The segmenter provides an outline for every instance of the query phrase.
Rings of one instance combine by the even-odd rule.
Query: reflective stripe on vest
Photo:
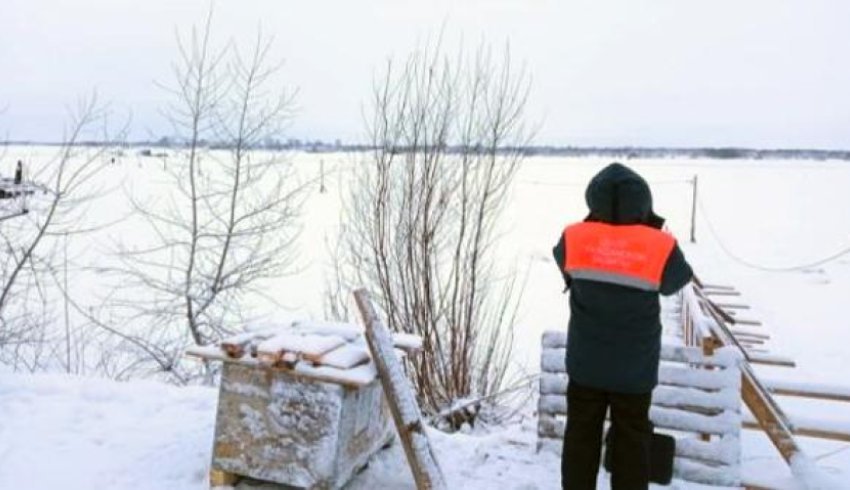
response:
[[[614,225],[596,222],[583,222],[568,226],[564,231],[565,247],[565,270],[572,278],[590,280],[621,285],[651,291],[659,291],[665,265],[669,256],[675,245],[675,239],[665,232],[643,225]]]

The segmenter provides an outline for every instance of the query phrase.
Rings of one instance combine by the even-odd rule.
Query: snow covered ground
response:
[[[704,281],[737,286],[752,309],[740,316],[762,320],[772,336],[770,350],[795,358],[798,368],[759,369],[762,374],[786,380],[849,385],[850,349],[844,341],[849,327],[846,303],[850,293],[850,255],[817,266],[782,272],[764,270],[814,262],[850,245],[850,163],[844,162],[673,160],[634,160],[626,162],[644,175],[653,187],[657,212],[663,215]],[[205,489],[215,407],[215,391],[201,388],[182,389],[145,382],[118,384],[95,379],[0,374],[0,489]],[[514,265],[527,279],[516,336],[515,372],[536,372],[541,332],[567,326],[567,304],[549,252],[564,224],[584,217],[583,190],[589,178],[611,159],[531,158],[522,166],[502,224],[499,256],[505,265]],[[559,462],[551,455],[534,453],[534,422],[529,412],[524,421],[508,426],[455,435],[431,434],[452,488],[558,489]],[[299,273],[270,284],[278,303],[257,305],[271,318],[321,318],[327,249],[323,245],[340,221],[340,195],[356,157],[344,154],[295,154],[298,173],[306,179],[317,177],[320,159],[331,171],[328,194],[313,192],[305,204]],[[789,471],[764,435],[746,430],[744,440],[744,473],[790,489]],[[161,160],[129,154],[115,166],[108,166],[103,176],[107,189],[131,182],[140,189],[155,189],[162,183]],[[398,446],[380,455],[350,488],[413,488]],[[119,237],[131,241],[145,232],[126,219],[115,226],[78,239],[69,255],[88,265],[101,263],[109,243]],[[800,438],[804,448],[823,469],[850,487],[850,448],[848,444]],[[850,405],[780,398],[786,411],[850,426]],[[94,223],[112,222],[129,209],[119,189],[92,205],[89,219]],[[696,245],[688,243],[692,188],[686,181],[699,174],[699,198]],[[11,147],[4,162],[46,158],[51,149]],[[90,274],[75,289],[83,302],[98,293],[97,275]]]

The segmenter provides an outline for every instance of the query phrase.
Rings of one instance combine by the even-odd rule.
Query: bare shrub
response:
[[[135,210],[148,227],[149,244],[122,243],[119,248],[122,266],[116,269],[126,294],[112,299],[112,307],[127,312],[126,323],[137,328],[111,328],[131,342],[155,370],[168,373],[171,379],[184,383],[200,373],[181,362],[186,345],[204,345],[239,328],[253,300],[262,295],[265,283],[292,270],[292,243],[298,232],[296,221],[305,185],[298,183],[284,154],[253,151],[268,139],[278,137],[292,115],[293,94],[277,85],[280,66],[270,61],[270,40],[260,34],[246,57],[232,43],[217,51],[211,46],[211,14],[202,30],[193,30],[188,42],[180,42],[180,58],[174,69],[175,85],[167,89],[173,101],[166,110],[183,147],[166,162],[167,188],[145,196],[129,193]]]
[[[489,49],[481,48],[469,57],[447,58],[438,48],[415,51],[400,65],[389,62],[384,77],[374,85],[368,128],[373,150],[356,172],[350,193],[345,200],[346,213],[336,253],[335,277],[330,280],[328,312],[339,317],[348,316],[341,292],[361,284],[373,292],[393,331],[416,333],[424,338],[424,355],[410,358],[408,368],[423,410],[432,417],[441,413],[453,428],[476,420],[481,404],[464,402],[496,394],[504,384],[511,353],[513,323],[519,291],[514,275],[494,262],[499,216],[530,135],[521,122],[530,83],[524,71],[513,68],[508,50],[502,57],[494,57]],[[464,410],[451,410],[462,403]]]
[[[104,190],[94,177],[103,169],[103,154],[109,146],[110,139],[105,132],[105,110],[93,96],[82,100],[71,112],[63,143],[53,159],[30,162],[29,178],[24,182],[23,190],[35,193],[16,198],[26,202],[20,206],[27,212],[0,222],[0,245],[4,251],[0,255],[0,362],[13,370],[37,371],[46,370],[61,370],[67,372],[82,372],[85,361],[84,345],[88,342],[80,334],[82,326],[73,324],[62,300],[64,295],[60,280],[67,286],[70,268],[67,255],[67,244],[80,235],[92,232],[99,226],[86,221],[90,203]],[[97,138],[105,144],[92,146],[80,144],[87,138]]]

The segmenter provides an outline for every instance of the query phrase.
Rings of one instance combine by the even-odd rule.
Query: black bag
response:
[[[653,431],[651,439],[650,450],[650,482],[666,485],[671,482],[673,474],[673,466],[675,454],[675,438],[668,435],[656,433]],[[617,442],[613,436],[613,432],[610,427],[606,434],[605,439],[606,448],[604,455],[604,469],[610,473],[612,470],[612,459],[610,447]]]

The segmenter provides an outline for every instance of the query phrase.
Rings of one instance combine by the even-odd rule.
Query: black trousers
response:
[[[610,406],[612,427],[617,442],[613,444],[611,490],[646,490],[649,484],[650,447],[652,430],[648,415],[652,394],[632,394],[614,393],[580,385],[570,380],[567,395],[567,422],[562,459],[562,485],[564,490],[595,490],[599,468],[604,424],[606,413]]]

